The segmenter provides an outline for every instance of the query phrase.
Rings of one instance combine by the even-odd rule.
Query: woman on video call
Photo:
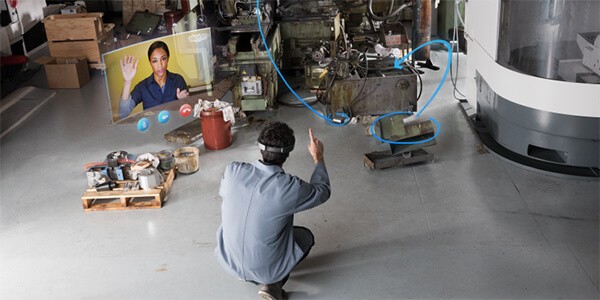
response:
[[[169,56],[170,56],[168,46],[163,41],[156,41],[149,46],[148,53],[148,58],[153,71],[151,75],[138,83],[131,92],[132,81],[136,74],[139,60],[130,55],[126,55],[120,62],[122,72],[124,80],[124,85],[119,106],[119,114],[122,119],[129,115],[136,105],[142,102],[143,109],[147,109],[164,103],[188,97],[187,85],[184,79],[181,75],[167,71]]]

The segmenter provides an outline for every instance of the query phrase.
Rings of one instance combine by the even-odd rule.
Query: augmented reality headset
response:
[[[294,144],[284,147],[275,147],[269,146],[262,144],[259,140],[258,145],[260,150],[277,153],[285,153],[283,154],[290,153],[294,148]]]

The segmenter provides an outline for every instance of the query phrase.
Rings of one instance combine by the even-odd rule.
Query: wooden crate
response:
[[[102,40],[105,36],[104,25],[102,19],[103,13],[84,13],[80,14],[50,15],[42,20],[46,33],[48,41],[63,41],[86,40]]]
[[[109,23],[104,26],[104,31],[103,38],[98,40],[83,40],[61,41],[48,41],[48,46],[51,56],[56,57],[64,57],[83,56],[87,58],[91,68],[102,69],[102,54],[116,49],[116,44],[113,35],[114,24]]]
[[[86,57],[91,64],[95,64],[102,63],[102,54],[115,49],[115,43],[113,39],[108,40],[93,41],[82,41],[60,42],[48,42],[48,45],[51,56],[56,57],[65,57],[82,56]]]
[[[123,191],[123,188],[127,181],[117,181],[117,187],[111,191],[97,191],[94,189],[89,189],[82,195],[82,202],[84,211],[124,210],[153,208],[156,209],[161,208],[166,196],[172,185],[175,174],[175,169],[166,172],[163,184],[154,189],[147,191],[142,190],[136,191]]]

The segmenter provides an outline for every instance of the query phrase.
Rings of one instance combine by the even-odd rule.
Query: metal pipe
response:
[[[413,49],[418,47],[423,44],[429,42],[431,38],[431,0],[416,0],[413,9],[413,44],[412,42]],[[425,46],[413,54],[413,60],[426,60],[430,58],[430,46]]]

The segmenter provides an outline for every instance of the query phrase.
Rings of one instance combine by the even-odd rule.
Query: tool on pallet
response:
[[[158,154],[146,153],[140,155],[134,159],[135,156],[123,150],[118,150],[108,153],[104,162],[97,162],[89,163],[85,165],[88,187],[97,191],[107,191],[112,190],[117,186],[116,182],[121,181],[125,181],[123,189],[131,191],[142,189],[146,191],[153,189],[161,185],[164,181],[165,173],[173,169],[175,164],[175,158],[173,153],[167,150],[160,151]]]
[[[130,191],[135,191],[139,190],[139,182],[135,181],[127,181],[123,187],[123,191],[125,192]]]
[[[108,153],[104,162],[97,162],[89,163],[85,165],[88,187],[96,189],[98,191],[103,191],[112,190],[116,185],[115,181],[131,179],[131,165],[133,156],[122,150],[119,150]]]
[[[164,178],[162,174],[154,167],[150,167],[140,171],[138,175],[138,179],[139,185],[143,190],[148,191],[157,187],[162,184]]]
[[[103,183],[99,183],[95,185],[96,192],[97,191],[107,191],[112,190],[116,187],[116,183],[110,180]]]
[[[136,164],[132,166],[132,171],[134,179],[138,181],[139,187],[146,191],[153,189],[162,184],[164,177],[159,169],[160,163],[160,157],[151,153],[145,153],[138,156]],[[162,154],[166,156],[165,152]]]

